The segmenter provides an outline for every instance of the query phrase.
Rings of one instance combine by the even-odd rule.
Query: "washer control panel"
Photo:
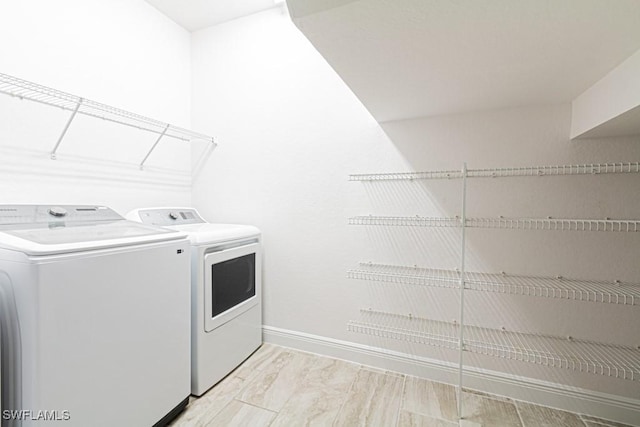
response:
[[[0,205],[0,225],[23,224],[54,223],[69,223],[95,221],[109,221],[122,220],[123,217],[108,207],[91,205]]]
[[[196,210],[191,208],[156,208],[152,209],[140,209],[138,213],[140,221],[146,224],[161,226],[179,225],[205,223]]]

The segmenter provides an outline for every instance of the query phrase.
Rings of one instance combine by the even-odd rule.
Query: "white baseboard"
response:
[[[603,393],[494,371],[466,367],[464,373],[464,387],[559,409],[633,425],[640,426],[640,400]],[[458,378],[457,364],[426,358],[366,345],[268,326],[263,326],[263,337],[265,342],[336,358],[445,383],[456,384]]]

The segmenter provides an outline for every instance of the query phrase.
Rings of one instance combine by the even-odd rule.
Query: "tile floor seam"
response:
[[[290,395],[282,404],[280,410],[276,411],[276,415],[270,424],[272,424],[275,420],[280,414],[281,411],[285,408],[287,404],[294,396],[296,391],[297,391],[297,386],[296,388],[295,386],[293,391]],[[302,378],[303,381],[309,373],[309,370]]]
[[[222,411],[226,409],[229,404],[235,399],[231,398],[227,403],[211,414],[206,411],[196,418],[196,421],[201,421],[204,419],[202,418],[207,418],[211,420],[218,416]]]
[[[456,388],[456,390],[454,394],[456,398],[455,406],[456,408],[456,420],[452,420],[438,416],[435,416],[432,414],[422,410],[422,408],[419,408],[411,410],[402,408],[404,411],[413,414],[421,416],[428,417],[440,421],[451,423],[458,423],[462,419],[457,411],[457,398],[458,400],[457,390],[457,386],[441,382],[429,380],[419,377],[409,375],[405,375],[405,379],[410,377],[415,379],[428,381],[432,383],[441,384],[452,387]],[[404,401],[404,394],[402,398]]]
[[[251,383],[250,378],[243,378],[236,375],[236,378],[239,378],[241,381],[241,385],[235,393],[231,393],[230,399],[223,407],[218,410],[212,418],[213,418],[223,411],[233,400],[237,400],[244,403],[251,405],[249,402],[245,402],[238,398],[245,389]],[[231,377],[238,368],[236,368],[231,374],[227,376],[221,381],[216,384],[208,390],[201,396],[203,397],[210,391],[219,384],[226,379]],[[262,370],[255,369],[258,371],[262,373]],[[256,350],[252,355],[258,351]],[[261,409],[266,409],[265,407]]]
[[[521,413],[518,405],[518,401],[514,401],[513,404],[520,420],[521,425],[522,427],[526,427]]]
[[[275,411],[271,409],[268,409],[252,403],[246,402],[242,400],[234,398],[226,405],[228,405],[232,401],[234,400],[246,405],[271,412],[277,415],[279,412],[280,411]]]
[[[348,400],[348,398],[353,388],[353,387],[357,380],[361,369],[362,369],[362,365],[361,364],[356,373],[356,374],[351,382],[348,389],[344,395],[344,398],[339,410],[336,413],[336,415],[333,421],[332,425],[335,425],[336,420],[338,420],[339,416],[343,410]]]
[[[398,407],[396,419],[396,424],[395,422],[396,427],[399,427],[400,419],[401,412],[403,408],[404,396],[404,395],[406,384],[407,375],[404,375],[401,390],[400,398],[400,402]]]

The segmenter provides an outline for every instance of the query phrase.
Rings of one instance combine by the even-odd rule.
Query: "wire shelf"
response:
[[[410,330],[388,326],[382,326],[365,322],[350,321],[347,325],[347,331],[384,338],[388,338],[416,343],[438,347],[442,347],[455,350],[458,349],[458,339],[454,336],[444,335]]]
[[[488,178],[503,177],[536,176],[586,175],[611,174],[640,173],[640,162],[623,162],[619,163],[580,164],[572,165],[535,166],[531,167],[503,168],[489,169],[491,168],[480,169],[468,169],[468,177],[490,177]]]
[[[160,135],[185,141],[190,141],[196,139],[207,140],[213,142],[212,137],[124,110],[41,85],[5,74],[0,73],[0,92],[11,96],[47,105],[61,108],[68,111],[73,111],[77,109],[77,113],[114,122],[154,133]]]
[[[622,162],[618,163],[605,163],[562,165],[534,166],[528,167],[495,168],[467,169],[467,178],[525,177],[533,176],[591,175],[608,174],[619,174],[640,173],[640,162]],[[457,179],[462,178],[463,174],[461,170],[444,170],[440,171],[432,171],[388,173],[354,174],[349,175],[349,181],[379,181],[437,179]]]
[[[550,367],[560,368],[634,381],[640,380],[640,348],[596,342],[572,338],[493,329],[474,326],[465,326],[463,350],[472,353],[535,364]],[[363,317],[370,317],[378,320],[365,322],[349,321],[346,328],[352,332],[452,349],[458,349],[459,324],[439,321],[412,316],[370,310],[361,310]]]
[[[382,181],[413,180],[436,179],[454,179],[461,178],[462,174],[460,170],[447,170],[443,171],[435,171],[413,172],[386,173],[368,174],[353,174],[349,175],[349,181]]]
[[[371,335],[379,337],[396,339],[433,346],[457,350],[459,346],[459,326],[454,323],[441,321],[429,320],[418,317],[369,309],[360,309],[362,321],[351,321],[347,323],[347,329],[353,332]]]
[[[559,231],[588,231],[611,232],[640,232],[640,220],[582,219],[554,218],[512,218],[499,217],[495,218],[466,218],[465,227],[476,228],[502,229],[538,230]],[[369,215],[352,217],[348,221],[348,225],[387,226],[439,227],[461,227],[462,220],[458,217],[425,217],[379,216]]]
[[[465,281],[465,288],[480,291],[539,297],[574,300],[578,301],[640,306],[640,285],[633,283],[624,283],[616,280],[610,281],[582,280],[567,278],[561,276],[551,277],[529,276],[468,272]]]
[[[377,216],[369,215],[367,216],[359,216],[351,217],[348,221],[349,225],[363,225],[386,226],[403,226],[426,227],[461,227],[461,220],[457,217],[446,218],[426,217],[417,216],[413,217],[389,216]]]
[[[430,269],[426,268],[373,263],[360,263],[358,269],[352,269],[347,271],[347,278],[359,280],[375,281],[398,284],[403,284],[432,287],[453,288],[458,288],[460,283],[460,273],[456,270]]]
[[[590,231],[613,232],[636,232],[640,231],[640,220],[616,220],[606,219],[602,220],[592,219],[584,219],[548,218],[544,219],[538,218],[509,218],[499,217],[497,218],[467,218],[466,223],[466,227],[477,228],[504,229],[539,230],[564,231]]]
[[[636,306],[640,306],[640,284],[615,281],[578,280],[560,276],[552,277],[513,275],[502,273],[465,272],[465,289],[477,291],[536,297],[563,299],[587,302],[603,303]],[[413,266],[403,266],[373,263],[360,263],[358,268],[347,271],[347,278],[354,279],[400,284],[458,289],[460,285],[461,273],[455,270],[432,269]]]

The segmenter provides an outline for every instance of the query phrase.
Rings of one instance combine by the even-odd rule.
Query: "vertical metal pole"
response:
[[[54,160],[56,159],[56,152],[59,146],[67,132],[71,123],[75,117],[84,99],[80,98],[77,103],[76,106],[68,120],[52,151],[50,154],[51,159]]]
[[[459,365],[458,372],[459,376],[458,381],[458,417],[462,420],[463,412],[463,374],[464,334],[464,301],[465,279],[466,228],[466,201],[467,179],[467,165],[465,161],[462,170],[462,191],[461,234],[461,249],[459,286],[460,292],[459,319]]]

